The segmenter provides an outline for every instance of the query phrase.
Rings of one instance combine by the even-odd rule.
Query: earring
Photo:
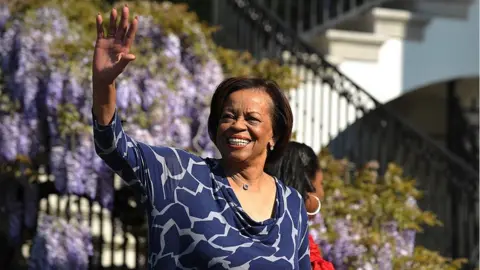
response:
[[[315,216],[316,215],[320,212],[321,208],[322,204],[321,206],[321,202],[320,200],[317,196],[313,195],[309,195],[311,194],[308,195],[314,197],[317,201],[318,202],[318,206],[316,210],[313,212],[308,212],[307,210],[307,215],[311,216]]]
[[[273,151],[274,149],[274,145],[272,144],[270,144],[270,151]]]

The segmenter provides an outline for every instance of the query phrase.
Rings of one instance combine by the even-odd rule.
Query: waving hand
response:
[[[131,54],[130,51],[131,46],[134,40],[138,25],[138,21],[136,17],[133,20],[129,25],[129,8],[125,5],[122,10],[120,22],[117,26],[117,11],[113,8],[110,15],[110,19],[107,36],[104,32],[102,15],[98,14],[96,19],[97,27],[97,38],[95,46],[93,64],[93,82],[105,85],[112,85],[119,74],[121,74],[128,64],[135,59],[135,55]]]

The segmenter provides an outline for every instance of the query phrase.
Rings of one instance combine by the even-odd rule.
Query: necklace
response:
[[[247,191],[249,188],[249,184],[242,180],[243,179],[238,179],[239,180],[244,184],[242,186],[243,190]],[[232,175],[231,177],[235,182],[237,179],[237,178],[236,177]]]
[[[242,189],[246,191],[248,191],[249,187],[249,184],[243,180],[239,178],[236,178],[233,174],[231,177],[233,181],[237,181],[237,179],[241,181],[243,183],[242,185]],[[272,180],[274,180],[273,177]]]

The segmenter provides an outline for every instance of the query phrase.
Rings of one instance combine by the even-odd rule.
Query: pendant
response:
[[[249,187],[248,184],[243,184],[243,186],[242,186],[244,190],[248,190]]]

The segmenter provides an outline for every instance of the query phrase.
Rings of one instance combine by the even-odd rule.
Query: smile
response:
[[[229,144],[233,146],[246,146],[250,141],[251,140],[236,138],[229,138],[228,141]]]

